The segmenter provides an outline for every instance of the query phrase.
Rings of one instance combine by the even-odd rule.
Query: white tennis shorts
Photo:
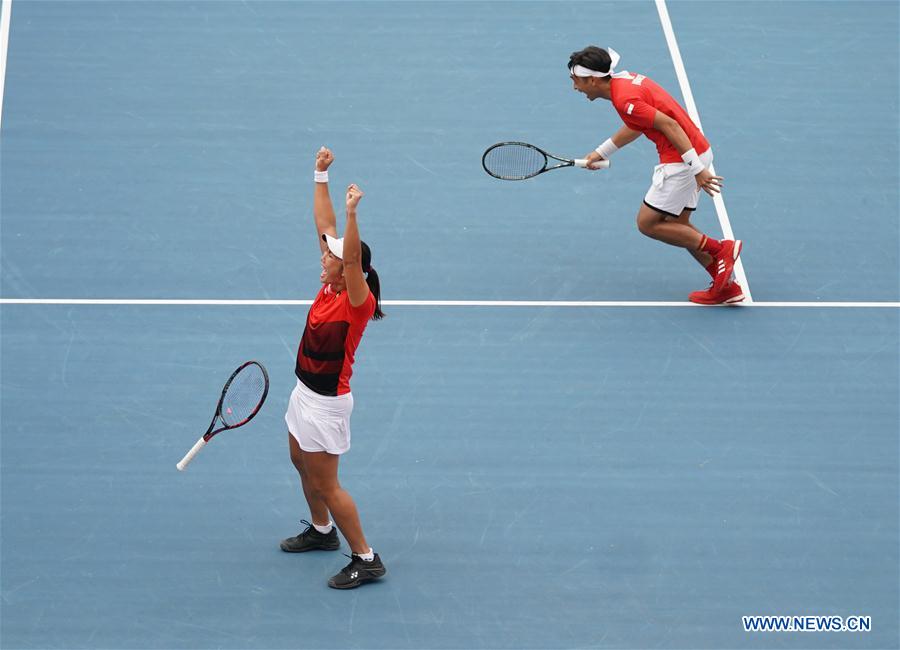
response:
[[[695,210],[698,204],[700,190],[688,165],[684,163],[668,163],[657,165],[654,169],[651,186],[644,198],[644,203],[650,207],[669,216],[677,217],[686,209]],[[708,150],[698,157],[706,168],[713,162],[712,149]]]
[[[353,408],[353,398],[351,393],[337,396],[323,396],[313,391],[298,380],[296,387],[293,389],[285,416],[285,420],[289,431],[297,441],[301,449],[308,452],[324,452],[339,455],[349,450],[351,437],[350,419]]]

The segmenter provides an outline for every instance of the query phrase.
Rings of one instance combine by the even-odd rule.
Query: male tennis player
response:
[[[686,248],[713,278],[709,289],[690,293],[689,300],[699,304],[737,303],[745,299],[740,285],[732,280],[733,266],[741,252],[742,242],[729,240],[718,241],[703,234],[690,223],[691,213],[696,209],[701,188],[711,196],[720,191],[723,178],[712,174],[708,168],[714,159],[709,143],[684,109],[660,86],[645,76],[615,69],[620,57],[614,50],[589,46],[570,55],[568,66],[574,89],[582,93],[591,101],[601,98],[611,101],[625,125],[586,157],[589,163],[609,158],[618,149],[632,142],[643,134],[655,143],[659,154],[660,164],[655,167],[652,182],[637,216],[637,226],[643,234],[671,245]]]
[[[303,532],[281,542],[281,550],[295,553],[316,550],[338,550],[340,545],[335,525],[346,538],[352,553],[350,563],[328,581],[329,586],[338,589],[351,589],[386,575],[385,567],[364,536],[356,506],[350,494],[338,482],[338,466],[341,455],[350,448],[350,418],[354,403],[349,384],[356,350],[369,320],[382,318],[379,277],[371,265],[371,250],[360,238],[357,221],[357,206],[363,194],[356,185],[349,185],[346,196],[346,226],[343,238],[337,238],[336,219],[328,188],[328,169],[334,159],[332,152],[323,146],[316,156],[313,212],[321,255],[321,288],[310,308],[297,355],[295,371],[298,381],[291,395],[286,416],[291,459],[300,476],[302,489],[310,510],[311,520]]]

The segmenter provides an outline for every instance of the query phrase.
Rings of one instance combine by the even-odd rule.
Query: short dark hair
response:
[[[611,57],[607,51],[596,46],[591,45],[571,54],[568,65],[570,71],[576,64],[598,72],[609,72],[611,65]]]

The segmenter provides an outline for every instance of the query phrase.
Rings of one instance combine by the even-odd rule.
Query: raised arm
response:
[[[636,140],[641,135],[641,131],[636,131],[631,129],[624,125],[610,138],[603,143],[595,150],[589,153],[586,157],[588,161],[588,168],[593,163],[602,160],[608,160],[612,153]]]
[[[329,193],[327,171],[334,159],[334,154],[324,146],[316,153],[316,180],[314,190],[314,197],[313,210],[317,234],[316,238],[321,252],[325,252],[327,245],[323,240],[322,234],[328,234],[333,237],[337,237],[336,220],[335,213]]]
[[[347,188],[346,203],[346,225],[344,235],[343,257],[344,277],[351,306],[357,307],[363,304],[370,292],[361,263],[361,247],[359,231],[357,221],[357,206],[364,193],[354,183]]]

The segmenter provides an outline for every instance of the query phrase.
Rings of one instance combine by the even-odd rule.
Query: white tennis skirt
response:
[[[301,449],[308,452],[324,452],[339,455],[349,450],[351,437],[350,420],[354,402],[351,393],[337,396],[324,396],[312,391],[299,380],[291,395],[285,418],[288,429],[297,441]]]

